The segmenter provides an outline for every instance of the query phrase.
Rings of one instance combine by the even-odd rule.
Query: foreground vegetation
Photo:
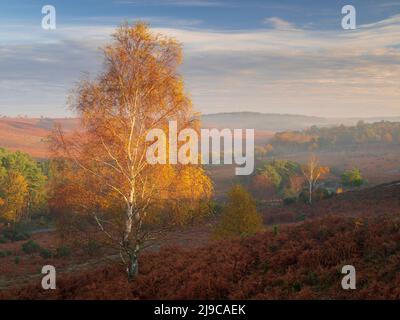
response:
[[[49,292],[41,290],[38,283],[9,290],[0,294],[0,298],[36,299],[40,298],[59,299],[278,299],[400,299],[400,278],[397,273],[400,260],[400,204],[398,198],[400,186],[397,182],[364,190],[351,192],[318,202],[311,206],[286,206],[270,211],[279,225],[270,225],[265,232],[246,238],[214,242],[198,248],[162,247],[159,251],[143,253],[140,259],[141,268],[138,276],[133,282],[127,282],[125,272],[119,265],[113,265],[75,274],[66,274],[59,277],[57,290]],[[341,267],[347,264],[355,265],[357,273],[357,290],[346,291],[341,288]],[[306,208],[313,209],[302,224],[281,224],[286,220],[285,212],[303,213]],[[270,219],[264,212],[265,220]]]
[[[333,216],[312,221],[298,226],[283,228],[277,232],[267,232],[247,239],[221,242],[197,249],[188,250],[177,248],[166,248],[157,253],[146,253],[140,258],[142,267],[140,274],[133,282],[127,282],[123,270],[115,265],[93,272],[67,276],[60,279],[58,289],[47,293],[36,286],[28,287],[0,294],[0,298],[9,298],[36,299],[40,298],[73,299],[400,299],[400,278],[397,271],[400,258],[400,217],[387,216],[358,218],[337,217]],[[341,288],[341,267],[347,264],[353,264],[357,270],[357,290],[346,291]]]

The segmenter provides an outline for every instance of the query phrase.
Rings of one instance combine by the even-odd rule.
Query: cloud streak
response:
[[[184,44],[185,62],[181,70],[185,77],[188,90],[191,94],[196,108],[204,113],[232,111],[250,111],[292,113],[325,116],[359,116],[400,115],[400,14],[384,20],[359,26],[357,30],[313,30],[301,28],[279,17],[265,17],[264,26],[256,30],[225,31],[197,29],[187,27],[159,27],[154,30],[174,37]],[[62,115],[67,93],[84,70],[94,74],[101,68],[101,54],[97,49],[109,40],[115,26],[81,25],[69,25],[61,27],[51,34],[36,30],[30,34],[16,28],[8,28],[14,32],[6,32],[4,44],[0,48],[0,67],[3,76],[0,82],[0,110],[24,109],[20,113]]]

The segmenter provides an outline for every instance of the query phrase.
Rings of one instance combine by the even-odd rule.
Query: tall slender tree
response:
[[[178,124],[178,129],[190,127],[198,130],[198,123],[195,119],[190,99],[185,95],[183,80],[177,71],[182,59],[181,45],[173,39],[152,32],[146,24],[138,23],[134,25],[125,24],[120,27],[113,36],[114,41],[104,49],[104,70],[94,81],[84,80],[80,82],[70,100],[70,104],[81,120],[81,130],[73,135],[66,136],[59,127],[53,138],[53,149],[56,155],[71,160],[75,163],[71,168],[76,171],[75,175],[69,176],[70,181],[75,182],[75,186],[79,185],[80,195],[75,195],[81,209],[92,215],[100,229],[114,246],[118,247],[122,258],[126,264],[129,277],[134,277],[138,272],[138,254],[154,236],[147,226],[156,203],[169,197],[174,180],[187,169],[179,165],[148,164],[146,157],[149,144],[145,138],[151,129],[162,129],[168,132],[168,121],[175,120]],[[186,165],[195,170],[192,175],[193,183],[207,186],[202,194],[196,197],[210,197],[211,185],[202,168]],[[108,216],[104,212],[112,212]]]

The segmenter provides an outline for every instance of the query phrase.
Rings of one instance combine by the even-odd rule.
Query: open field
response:
[[[173,246],[153,252],[144,253],[141,258],[142,269],[138,278],[131,282],[126,282],[123,270],[113,263],[107,265],[87,263],[84,268],[61,273],[58,289],[50,292],[41,290],[35,278],[31,276],[27,285],[1,292],[0,297],[31,299],[45,298],[56,299],[265,299],[394,299],[400,298],[398,268],[400,256],[399,240],[400,204],[397,196],[400,191],[400,183],[393,183],[339,196],[335,199],[322,200],[313,206],[311,215],[302,223],[281,225],[277,233],[270,226],[266,232],[244,240],[236,240],[211,243],[194,248]],[[340,270],[343,264],[352,264],[356,266],[359,291],[343,291],[340,286],[341,275]]]

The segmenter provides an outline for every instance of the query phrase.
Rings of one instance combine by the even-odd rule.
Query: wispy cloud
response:
[[[188,90],[192,95],[196,109],[206,113],[212,112],[248,110],[266,112],[299,113],[330,116],[355,116],[400,115],[400,14],[381,21],[359,26],[357,30],[328,30],[322,31],[303,28],[277,17],[266,17],[267,27],[251,31],[245,30],[229,31],[196,29],[179,26],[159,27],[154,30],[173,36],[184,44],[185,62],[181,70],[185,77]],[[55,112],[46,112],[52,115],[63,112],[66,94],[84,70],[94,74],[101,68],[101,54],[97,49],[108,41],[115,25],[70,25],[61,27],[52,33],[36,30],[27,31],[13,27],[10,35],[10,29],[0,28],[0,37],[4,36],[6,40],[0,48],[0,67],[3,79],[0,83],[0,107],[3,111],[11,105],[30,107],[37,114],[53,107]]]
[[[265,18],[263,21],[264,24],[270,25],[274,28],[280,30],[294,30],[296,29],[294,25],[293,24],[278,17],[267,17],[269,18]]]
[[[112,25],[116,26],[121,24],[122,22],[126,21],[130,22],[135,21],[143,21],[148,23],[154,26],[167,25],[176,28],[181,28],[197,26],[197,27],[203,23],[203,20],[199,19],[186,19],[173,17],[163,16],[142,16],[126,15],[124,16],[120,15],[118,16],[97,16],[85,17],[85,16],[69,19],[70,23],[79,25],[86,24],[90,24],[99,26],[104,25]]]

